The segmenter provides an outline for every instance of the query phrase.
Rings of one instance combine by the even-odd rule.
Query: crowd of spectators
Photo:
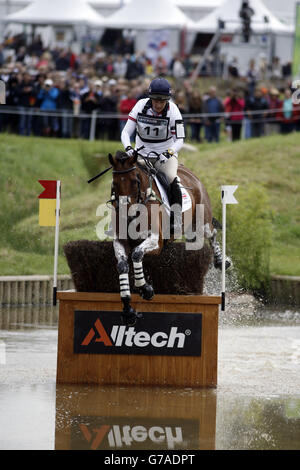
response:
[[[228,75],[233,78],[241,78],[240,86],[227,91],[223,97],[213,85],[205,92],[200,92],[198,85],[190,79],[194,66],[190,57],[184,58],[176,57],[168,64],[161,56],[155,61],[150,60],[143,54],[133,54],[129,52],[122,54],[109,54],[99,45],[92,51],[85,51],[77,55],[69,50],[56,48],[52,50],[45,49],[39,37],[29,46],[11,43],[0,44],[0,77],[6,84],[6,106],[0,110],[0,130],[24,135],[51,136],[67,138],[78,137],[86,139],[90,137],[92,121],[91,116],[97,113],[95,137],[119,140],[121,132],[126,122],[126,117],[139,98],[147,97],[147,91],[151,80],[154,76],[161,75],[171,77],[175,92],[173,98],[183,115],[188,132],[189,139],[196,142],[218,142],[220,138],[220,128],[224,129],[228,139],[235,141],[241,138],[257,137],[273,133],[287,133],[300,130],[300,111],[293,102],[291,87],[287,84],[282,88],[268,87],[261,84],[267,70],[267,64],[261,61],[258,68],[254,60],[250,61],[248,72],[241,77],[236,59],[228,65]],[[275,57],[270,70],[275,79],[289,78],[289,70],[280,69],[278,61]]]

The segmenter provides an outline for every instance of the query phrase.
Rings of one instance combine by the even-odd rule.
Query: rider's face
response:
[[[157,113],[161,113],[163,110],[165,106],[167,101],[165,100],[160,100],[152,99],[152,106],[153,110]]]

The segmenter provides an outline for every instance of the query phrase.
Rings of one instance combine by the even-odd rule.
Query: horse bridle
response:
[[[137,169],[137,167],[135,166],[130,167],[130,168],[122,170],[113,170],[112,174],[126,174]],[[141,196],[140,181],[139,174],[137,173],[136,177],[137,187],[138,185],[137,199],[138,203],[141,202]],[[131,197],[134,195],[125,195],[127,196],[122,196],[123,200],[123,204],[124,202],[125,199],[125,203],[131,203]],[[113,201],[111,200],[107,202],[116,202],[116,197],[115,195],[115,200]],[[117,203],[117,210],[119,204]]]

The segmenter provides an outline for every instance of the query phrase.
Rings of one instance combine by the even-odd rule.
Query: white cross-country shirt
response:
[[[130,138],[136,129],[136,137],[135,148],[145,147],[139,153],[146,156],[152,151],[160,154],[172,148],[176,155],[183,145],[185,136],[182,116],[176,104],[171,101],[167,102],[168,109],[166,115],[156,113],[151,107],[147,107],[146,113],[144,111],[145,105],[149,102],[149,97],[138,101],[129,114],[127,123],[122,132],[121,137],[122,142],[125,148],[131,145]]]

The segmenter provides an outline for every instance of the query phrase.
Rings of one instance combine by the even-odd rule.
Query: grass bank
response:
[[[61,179],[62,185],[60,246],[68,241],[85,238],[97,241],[96,226],[100,219],[96,215],[96,208],[109,198],[111,174],[107,174],[96,183],[88,186],[87,179],[108,166],[107,155],[109,151],[113,152],[121,146],[116,142],[91,142],[71,140],[22,137],[0,134],[0,194],[1,198],[0,215],[0,275],[50,274],[53,270],[54,227],[38,227],[38,197],[43,189],[38,182],[39,179]],[[257,204],[262,203],[267,205],[267,211],[271,218],[272,240],[270,252],[270,271],[277,274],[300,275],[300,216],[299,212],[300,162],[300,137],[298,133],[288,136],[278,136],[233,143],[210,144],[197,145],[197,152],[182,151],[180,158],[183,163],[194,171],[206,186],[211,197],[215,214],[219,217],[221,212],[220,189],[221,184],[239,184],[236,196],[240,203],[236,206],[228,206],[228,244],[237,244],[244,233],[256,236],[255,211],[261,211]],[[69,272],[66,261],[60,248],[59,273],[64,274]],[[235,215],[230,226],[231,214]],[[244,257],[251,256],[245,250]],[[265,218],[264,213],[260,213],[260,218]],[[248,210],[251,204],[252,212]],[[230,229],[235,231],[235,237]]]

